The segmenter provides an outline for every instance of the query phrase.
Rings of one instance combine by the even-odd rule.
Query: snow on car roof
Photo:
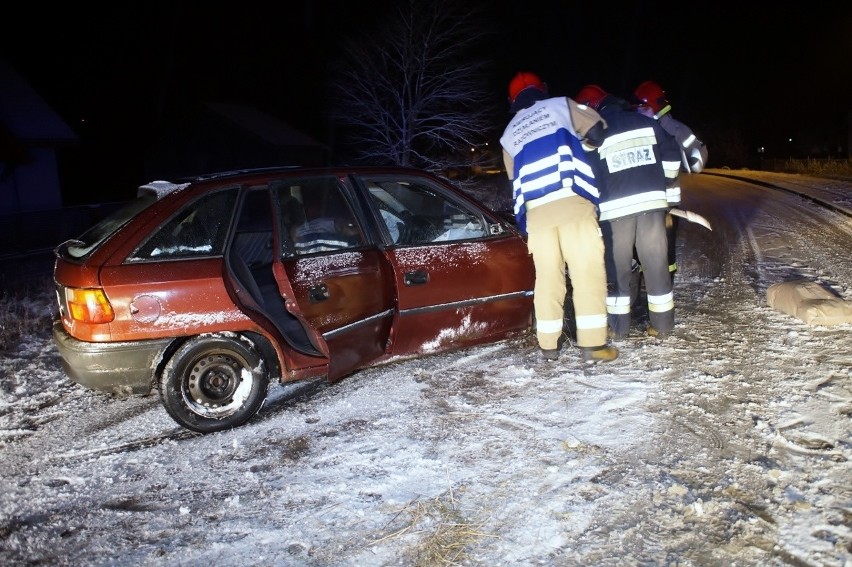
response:
[[[177,184],[166,181],[158,180],[140,186],[136,195],[141,195],[146,192],[154,192],[159,200],[166,195],[176,190],[182,189],[188,186],[190,183]]]

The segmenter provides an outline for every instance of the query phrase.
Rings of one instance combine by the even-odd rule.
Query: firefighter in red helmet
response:
[[[664,89],[656,82],[652,80],[647,80],[634,89],[632,104],[637,111],[658,120],[661,126],[676,139],[680,147],[681,157],[681,170],[687,173],[700,173],[707,163],[708,151],[706,146],[686,124],[675,119],[670,112],[672,108]],[[677,269],[676,254],[676,232],[678,219],[669,214],[666,219],[669,241],[669,271],[673,278]],[[670,206],[677,207],[680,203],[680,194],[669,195]]]
[[[683,155],[683,170],[690,173],[700,173],[706,165],[708,154],[705,144],[697,138],[691,129],[683,123],[673,118],[671,111],[672,107],[665,92],[659,84],[652,80],[648,80],[639,85],[633,93],[633,105],[639,112],[657,119],[666,131],[677,139],[682,149]]]
[[[665,92],[659,84],[652,80],[648,80],[640,84],[634,91],[634,104],[648,106],[654,113],[653,117],[658,119],[672,109],[668,100]]]
[[[660,337],[670,333],[674,327],[673,283],[667,270],[667,244],[665,217],[669,207],[667,194],[679,191],[678,180],[679,154],[676,142],[654,119],[636,113],[627,101],[608,93],[598,85],[586,85],[576,95],[577,102],[596,109],[607,123],[606,138],[590,157],[600,183],[599,220],[605,244],[608,284],[607,307],[610,332],[614,341],[626,338],[631,326],[633,258],[635,252],[644,269],[649,321],[648,335]]]
[[[596,110],[600,108],[601,103],[608,93],[599,86],[594,84],[590,84],[581,88],[575,98],[576,101],[580,104],[588,106]]]
[[[509,84],[509,101],[511,110],[513,105],[517,104],[521,104],[524,100],[518,101],[518,96],[528,88],[532,88],[536,91],[530,91],[526,94],[530,95],[534,92],[541,93],[547,96],[548,92],[547,86],[536,74],[529,72],[518,72]]]
[[[607,344],[606,279],[603,242],[598,224],[596,203],[599,195],[592,169],[586,158],[584,143],[592,147],[600,142],[605,125],[596,111],[581,106],[567,97],[550,97],[545,83],[533,72],[519,72],[510,81],[508,90],[510,110],[514,115],[500,138],[507,175],[512,182],[515,218],[519,227],[527,236],[527,244],[534,261],[536,273],[534,295],[535,332],[544,360],[557,360],[563,336],[564,303],[567,292],[566,268],[571,282],[573,307],[576,318],[576,336],[583,360],[587,362],[612,361],[618,356],[618,350]]]

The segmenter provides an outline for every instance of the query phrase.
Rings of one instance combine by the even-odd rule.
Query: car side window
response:
[[[418,245],[433,242],[462,240],[480,238],[488,236],[487,225],[479,214],[434,186],[419,181],[373,178],[368,181],[367,186],[375,208],[381,219],[391,243],[403,245]]]
[[[129,256],[128,260],[135,261],[169,258],[182,259],[223,254],[228,228],[236,204],[237,190],[231,189],[210,194],[188,204],[171,217],[159,227]]]
[[[336,177],[320,177],[278,181],[276,186],[285,243],[285,254],[303,255],[321,252],[344,250],[360,246],[366,243],[364,232],[351,208],[340,184]]]
[[[233,245],[236,253],[249,267],[268,265],[273,262],[273,235],[272,208],[269,193],[264,186],[255,187],[246,192],[236,225]]]

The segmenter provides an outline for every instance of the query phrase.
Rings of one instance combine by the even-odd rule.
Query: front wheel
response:
[[[269,385],[269,378],[261,357],[251,343],[237,336],[217,334],[195,337],[180,347],[166,365],[159,382],[159,391],[162,403],[172,418],[187,429],[203,433],[219,431],[242,425],[258,412],[266,397]]]

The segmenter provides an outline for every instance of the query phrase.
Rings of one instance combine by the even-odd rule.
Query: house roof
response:
[[[35,90],[4,58],[0,57],[0,82],[3,86],[0,90],[0,125],[14,138],[24,141],[77,141],[78,137],[64,121]]]
[[[305,134],[294,129],[284,122],[255,108],[233,104],[208,102],[203,105],[212,112],[221,116],[248,131],[252,132],[272,145],[279,146],[315,148],[324,148],[324,145]]]

